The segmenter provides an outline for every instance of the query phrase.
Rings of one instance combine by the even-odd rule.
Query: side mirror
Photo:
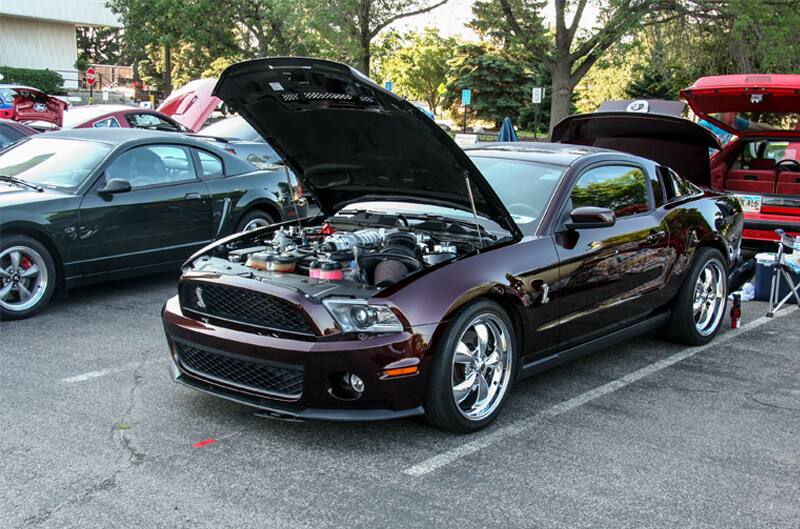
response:
[[[98,194],[114,194],[123,193],[131,191],[131,184],[126,180],[118,178],[113,178],[98,190]]]
[[[610,209],[591,206],[585,206],[576,208],[570,212],[570,220],[565,225],[567,229],[581,229],[605,227],[609,227],[614,225],[616,221],[615,213]]]

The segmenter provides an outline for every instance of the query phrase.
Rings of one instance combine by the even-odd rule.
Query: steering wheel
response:
[[[797,160],[789,159],[784,159],[777,162],[776,166],[781,167],[793,172],[800,172],[800,164]]]
[[[532,214],[526,215],[524,216],[529,216],[535,218],[539,217],[540,213],[537,209],[527,204],[523,203],[512,203],[507,206],[508,211],[513,214],[516,208],[524,210]]]

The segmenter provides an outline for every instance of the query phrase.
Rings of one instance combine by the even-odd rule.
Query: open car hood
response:
[[[194,132],[200,130],[221,101],[211,93],[217,83],[217,79],[198,79],[190,82],[171,93],[157,109],[161,113],[165,114]]]
[[[686,100],[697,116],[728,132],[741,136],[749,134],[779,133],[798,130],[800,114],[800,75],[788,74],[752,74],[748,75],[726,75],[700,78],[691,86],[681,91],[680,96]]]
[[[60,128],[63,121],[63,114],[69,105],[66,101],[50,95],[36,88],[13,85],[0,85],[0,89],[6,96],[10,95],[12,100],[11,108],[6,110],[1,117],[24,123],[29,122],[42,121],[53,124]]]
[[[712,132],[687,119],[666,115],[634,112],[601,112],[568,116],[554,127],[551,141],[555,142],[600,147],[629,153],[649,159],[673,169],[683,177],[699,185],[708,187],[710,183],[709,164],[709,148],[720,149],[719,142]]]
[[[266,58],[240,63],[229,67],[222,75],[213,93],[251,124],[276,150],[302,181],[303,187],[313,192],[323,212],[330,215],[349,203],[374,200],[395,200],[438,205],[471,211],[470,192],[473,197],[478,214],[493,220],[516,236],[522,236],[506,209],[483,176],[464,152],[439,126],[410,103],[380,87],[362,74],[344,64],[308,58]]]

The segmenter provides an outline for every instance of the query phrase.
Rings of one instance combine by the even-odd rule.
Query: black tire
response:
[[[20,304],[19,291],[9,291],[5,299],[0,300],[0,319],[5,321],[23,319],[35,315],[48,305],[53,295],[57,281],[55,262],[46,247],[34,239],[23,235],[10,235],[0,240],[0,257],[8,250],[17,247],[29,250],[38,255],[44,268],[46,282],[43,287],[36,290],[38,299],[32,306],[21,309],[12,309],[8,307]],[[11,285],[12,277],[0,277],[0,293],[5,288]],[[0,265],[5,272],[10,262],[10,254],[0,260]],[[26,256],[22,263],[31,263],[30,259]],[[18,265],[17,270],[23,272],[22,267]],[[25,279],[22,284],[25,286]],[[22,254],[26,254],[23,249]],[[31,286],[30,282],[27,286]]]
[[[705,247],[697,250],[691,268],[687,273],[683,284],[674,302],[669,320],[662,330],[662,334],[669,340],[693,346],[702,345],[710,342],[716,335],[721,327],[725,317],[727,306],[728,284],[728,271],[722,254],[717,249]],[[713,262],[722,272],[722,297],[719,317],[713,327],[709,327],[707,332],[701,334],[696,325],[693,307],[697,282],[701,272]]]
[[[275,221],[270,214],[262,210],[255,209],[248,212],[242,217],[237,225],[236,232],[242,232],[250,224],[254,222],[261,221],[265,223],[264,225],[270,225],[275,223]]]
[[[518,345],[512,321],[501,306],[491,300],[479,300],[461,309],[450,323],[434,353],[433,362],[424,402],[427,423],[451,432],[460,433],[471,433],[486,427],[494,421],[501,412],[511,390],[515,379],[518,360]],[[471,324],[484,315],[489,315],[504,323],[508,334],[507,353],[506,357],[508,376],[503,375],[504,390],[497,398],[490,413],[484,417],[474,419],[466,417],[457,404],[453,393],[454,359],[456,348],[463,334]]]

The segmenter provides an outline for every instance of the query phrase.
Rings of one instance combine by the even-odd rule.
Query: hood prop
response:
[[[481,226],[478,221],[477,210],[470,182],[469,173],[465,172],[464,174],[465,178],[465,183],[468,196],[473,215],[473,217],[479,240],[480,248],[478,252],[483,248],[483,239],[481,231]]]
[[[303,231],[303,227],[299,213],[299,209],[297,203],[293,195],[291,180],[289,173],[289,169],[285,162],[282,163],[284,170],[289,193],[289,198],[293,205],[295,213],[297,224],[302,234]]]

